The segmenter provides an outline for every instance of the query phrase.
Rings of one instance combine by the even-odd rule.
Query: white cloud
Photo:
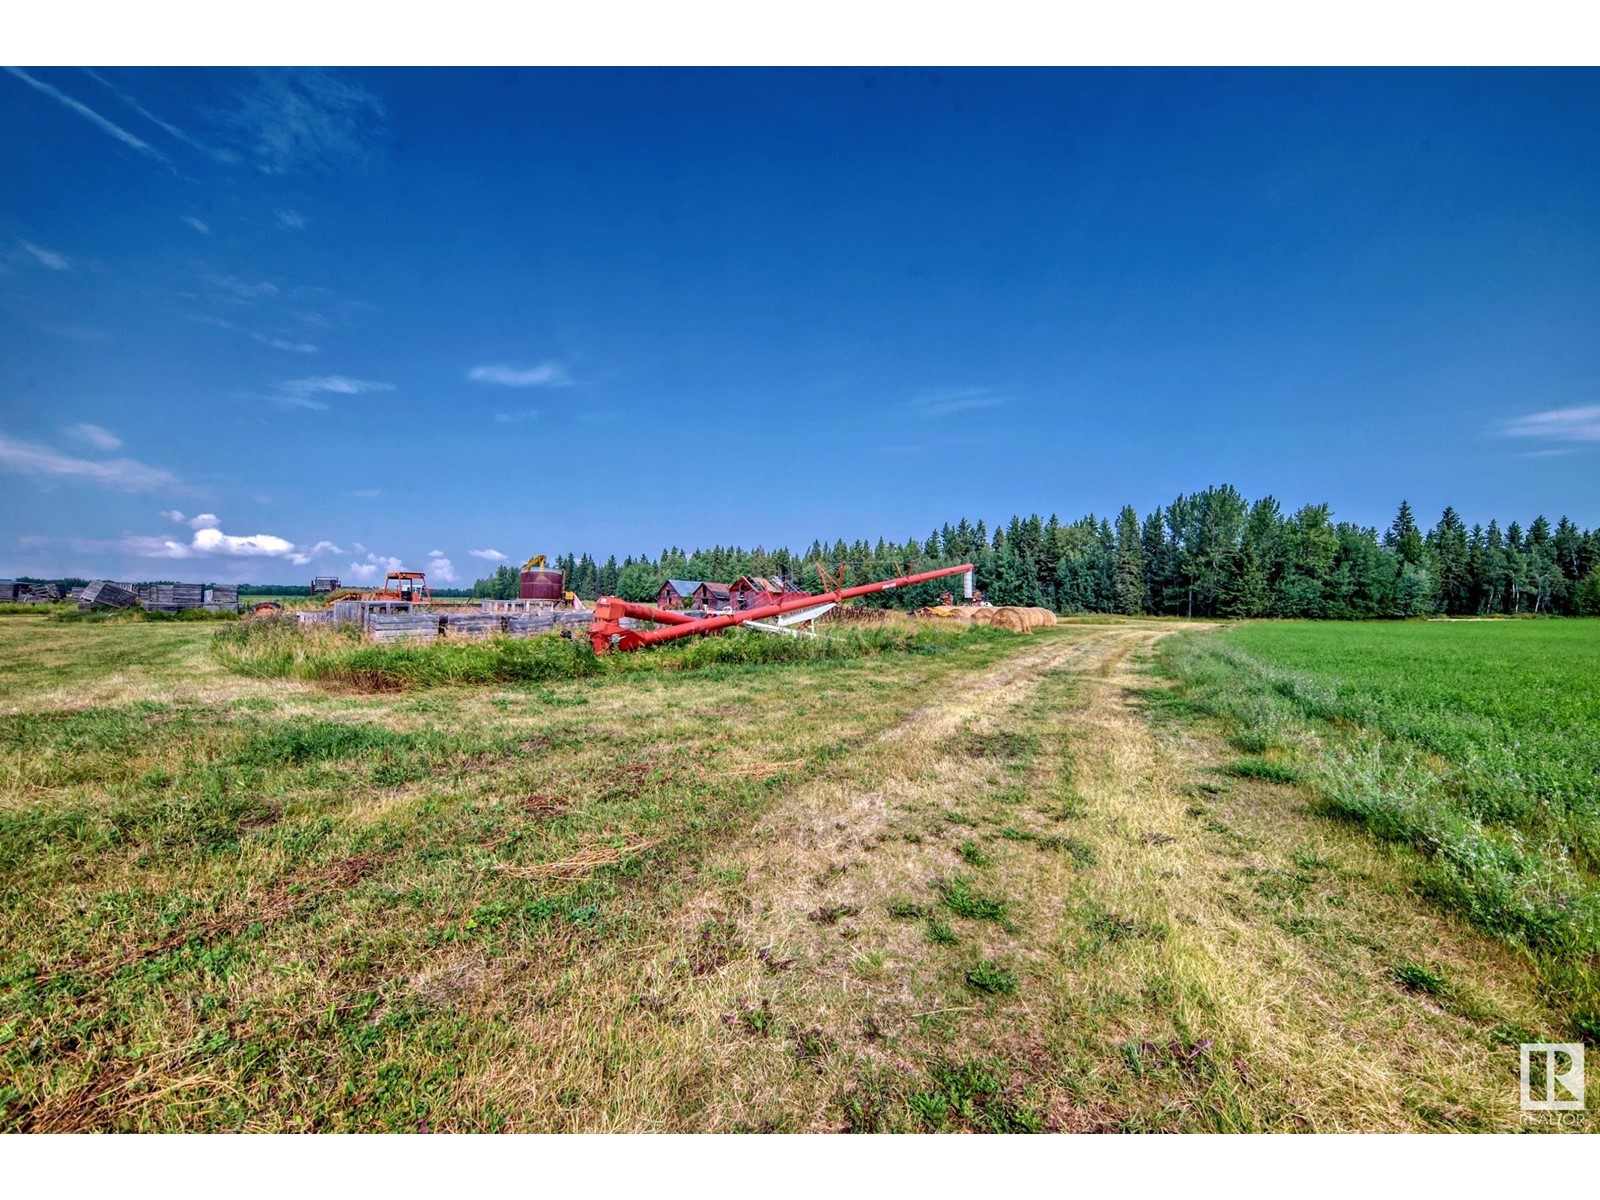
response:
[[[901,405],[902,409],[920,417],[935,417],[1001,406],[1008,402],[1007,398],[985,388],[955,387],[936,389],[925,393]]]
[[[334,375],[284,381],[276,385],[277,393],[273,398],[283,405],[320,411],[329,408],[326,403],[316,398],[320,394],[355,395],[393,391],[395,386],[388,383]]]
[[[192,540],[192,545],[196,553],[254,557],[287,557],[296,562],[307,562],[306,557],[296,554],[293,542],[274,535],[260,533],[242,536],[225,534],[220,528],[209,526],[196,530]]]
[[[468,555],[493,562],[504,562],[509,557],[496,549],[489,548],[480,550],[472,549],[468,551]]]
[[[272,558],[303,566],[324,553],[342,553],[337,545],[322,540],[309,547],[302,547],[287,539],[272,534],[230,535],[222,531],[217,517],[213,514],[202,514],[185,522],[194,531],[188,543],[164,536],[135,535],[124,538],[118,546],[125,551],[144,557],[172,559],[213,557]],[[182,522],[183,514],[172,509],[161,515]]]
[[[52,478],[86,481],[129,492],[145,492],[176,489],[182,486],[178,478],[168,471],[125,458],[106,460],[86,460],[65,455],[48,447],[0,435],[0,467],[20,473]]]
[[[209,235],[211,231],[209,227],[206,223],[195,217],[191,216],[183,216],[179,218],[186,224],[203,234]]]
[[[430,551],[426,567],[426,572],[433,580],[447,584],[456,582],[458,577],[452,562],[440,551],[435,550]]]
[[[279,229],[287,231],[294,231],[306,229],[310,221],[304,215],[295,210],[287,209],[280,209],[275,211],[274,218]]]
[[[493,419],[496,423],[511,424],[520,423],[538,419],[540,414],[538,410],[530,409],[513,412],[506,412],[496,413]]]
[[[122,439],[103,427],[89,423],[79,423],[66,428],[65,432],[80,441],[104,451],[115,451],[123,445]]]
[[[469,380],[513,387],[563,387],[571,385],[573,381],[564,367],[559,362],[547,361],[525,368],[505,364],[485,365],[472,368],[466,376]]]
[[[1504,433],[1511,436],[1544,438],[1552,440],[1585,442],[1600,441],[1600,406],[1581,406],[1535,413],[1513,419],[1505,425]]]
[[[70,269],[70,263],[62,254],[45,249],[23,239],[20,243],[25,251],[41,264],[49,269],[57,271],[65,271]]]
[[[187,517],[181,511],[173,509],[174,510],[161,510],[159,515],[172,522],[181,524],[187,522]]]
[[[90,121],[121,142],[161,162],[171,162],[165,156],[145,142],[102,116],[97,112],[56,88],[30,76],[18,68],[8,66],[2,68],[37,90],[51,97]]]
[[[388,572],[403,570],[402,559],[390,556],[383,556],[367,551],[364,562],[351,562],[345,575],[348,579],[364,583],[380,581]],[[356,550],[365,550],[358,542]]]

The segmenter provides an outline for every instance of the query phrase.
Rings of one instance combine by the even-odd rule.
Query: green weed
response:
[[[966,971],[964,977],[967,984],[973,989],[986,994],[997,995],[1010,995],[1016,991],[1018,984],[1018,977],[1014,971],[992,960],[985,959]]]
[[[984,895],[973,890],[972,882],[967,876],[958,875],[950,879],[937,883],[936,888],[944,905],[955,915],[972,920],[1002,921],[1007,917],[1008,903],[1004,898]]]

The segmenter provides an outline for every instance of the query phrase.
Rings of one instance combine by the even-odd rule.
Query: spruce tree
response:
[[[1138,515],[1132,506],[1124,506],[1118,517],[1115,536],[1115,563],[1114,578],[1116,611],[1126,615],[1137,615],[1145,612],[1146,598],[1142,538]]]
[[[1423,559],[1424,543],[1408,502],[1402,500],[1396,516],[1384,538],[1384,545],[1394,551],[1402,564],[1420,564]]]

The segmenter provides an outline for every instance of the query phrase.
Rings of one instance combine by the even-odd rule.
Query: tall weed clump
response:
[[[423,643],[369,643],[353,625],[301,627],[291,618],[277,617],[243,622],[217,632],[212,653],[227,669],[254,678],[291,678],[373,690],[400,690],[456,684],[483,684],[574,679],[598,673],[599,664],[587,643],[552,637],[516,639],[497,637]]]

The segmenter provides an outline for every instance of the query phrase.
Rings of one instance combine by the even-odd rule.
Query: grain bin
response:
[[[533,567],[522,571],[520,578],[520,586],[519,595],[521,599],[560,602],[564,592],[564,576],[562,570],[546,567]]]

